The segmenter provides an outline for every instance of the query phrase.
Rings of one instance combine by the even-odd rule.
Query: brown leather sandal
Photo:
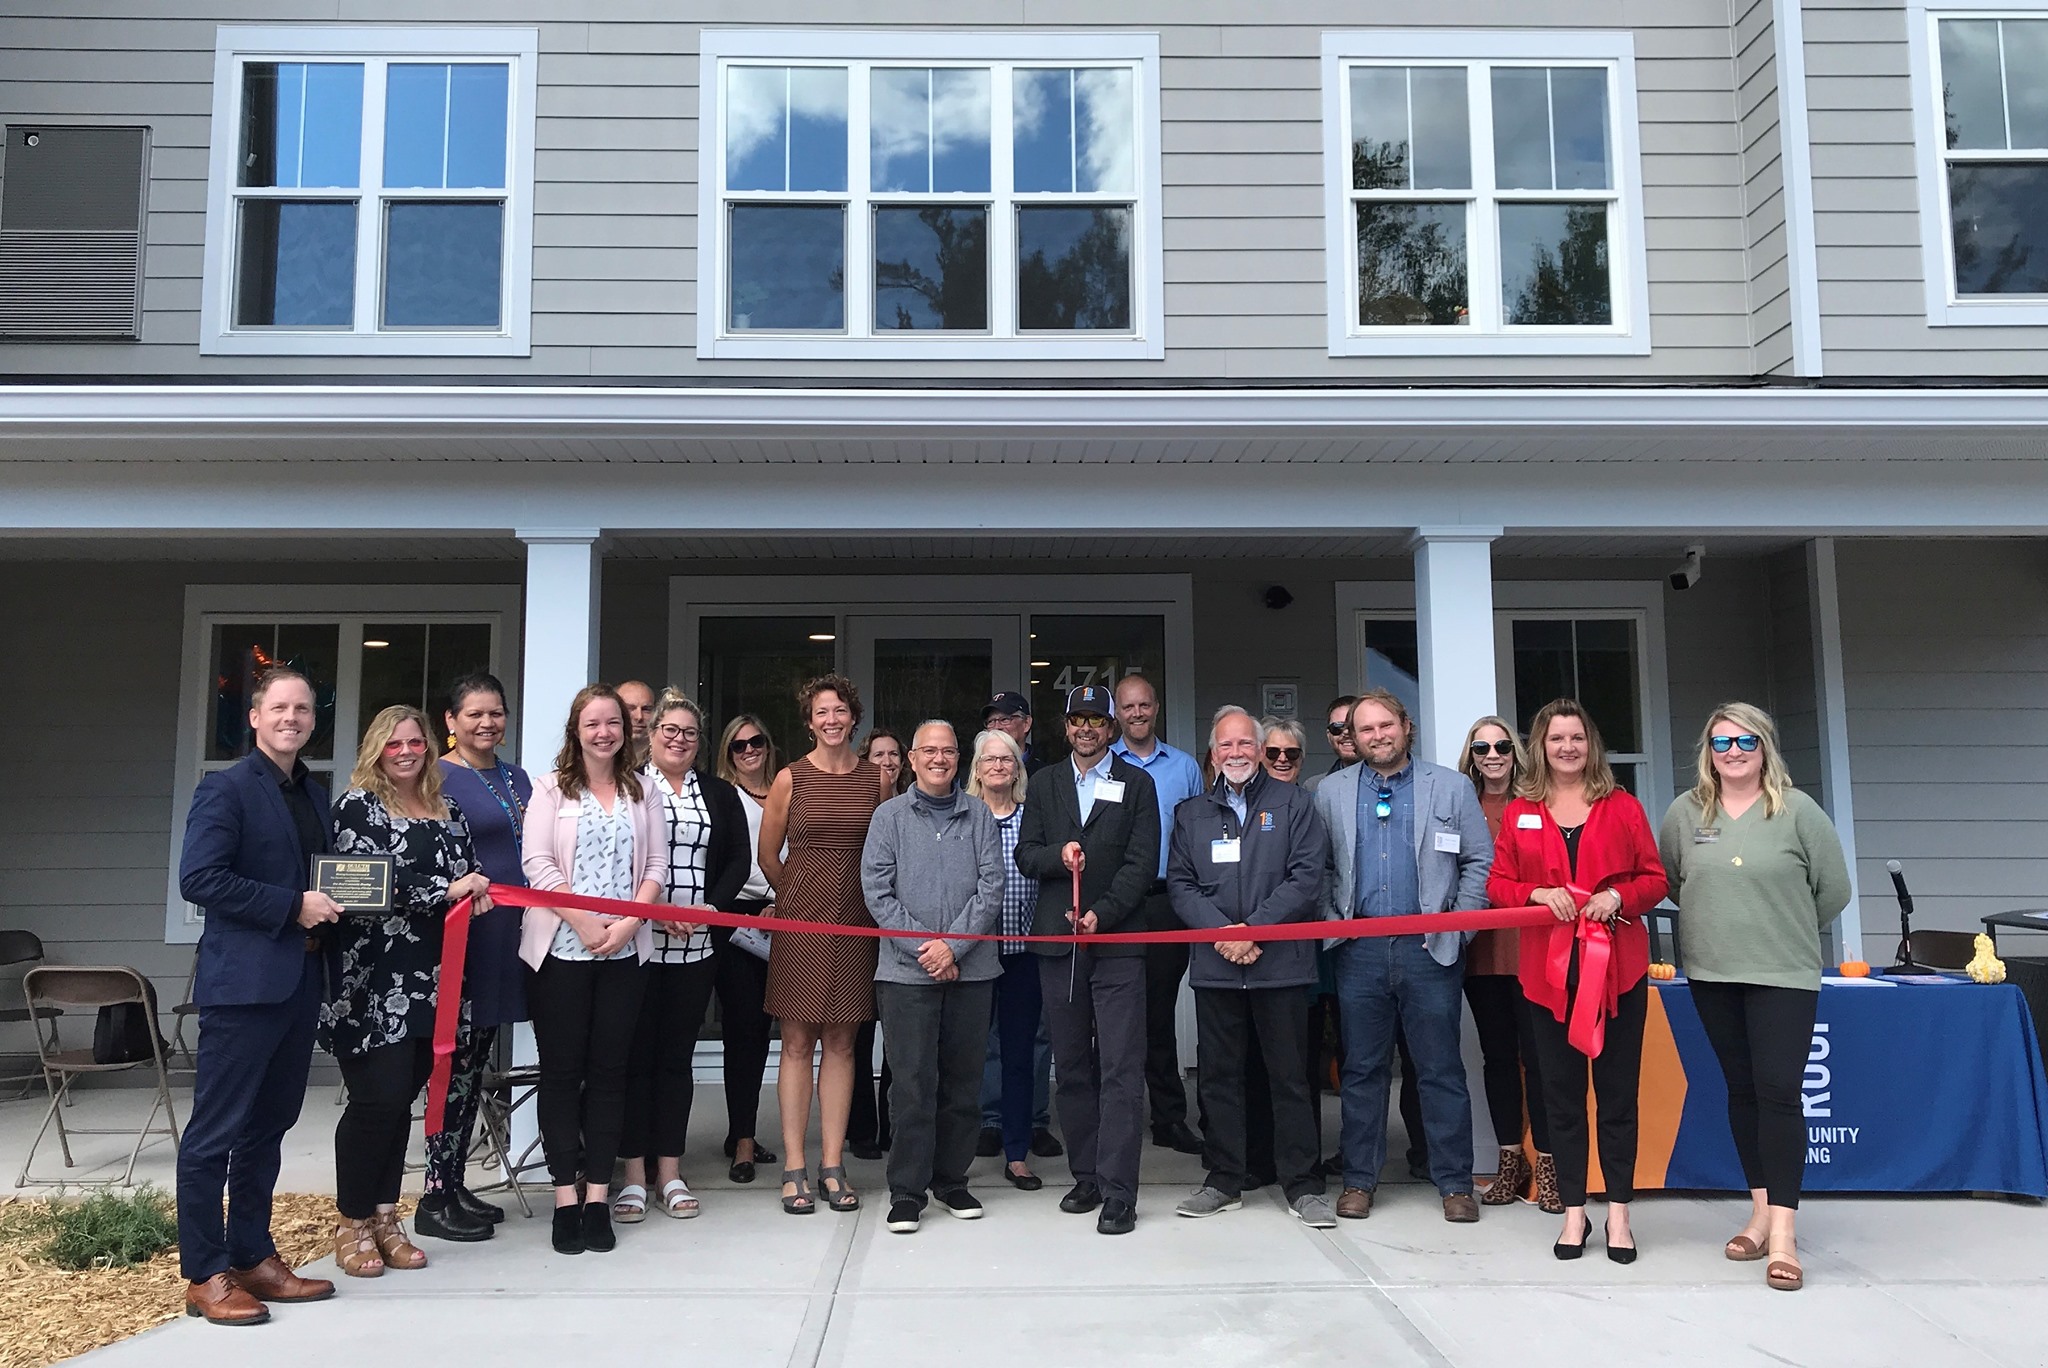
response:
[[[1745,1234],[1739,1234],[1727,1241],[1724,1247],[1725,1257],[1730,1261],[1745,1262],[1756,1261],[1765,1257],[1766,1250],[1764,1246]]]
[[[1767,1265],[1766,1274],[1767,1285],[1773,1290],[1796,1291],[1803,1287],[1803,1270],[1797,1263],[1782,1259],[1774,1259]]]
[[[380,1277],[386,1269],[368,1221],[341,1217],[335,1229],[335,1256],[337,1264],[346,1276],[364,1278]]]
[[[402,1270],[414,1270],[426,1266],[428,1259],[426,1253],[410,1242],[395,1211],[379,1211],[368,1223],[370,1232],[387,1268]]]

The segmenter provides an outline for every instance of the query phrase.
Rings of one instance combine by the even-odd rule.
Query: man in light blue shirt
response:
[[[1147,1031],[1146,1076],[1153,1143],[1188,1154],[1201,1154],[1201,1140],[1188,1125],[1185,1082],[1179,1061],[1176,1022],[1181,983],[1189,969],[1190,947],[1184,943],[1146,946]],[[1200,767],[1192,756],[1162,741],[1158,735],[1159,710],[1156,690],[1143,676],[1132,674],[1115,686],[1114,698],[1121,735],[1111,752],[1146,772],[1155,786],[1162,832],[1172,832],[1176,806],[1203,791]],[[1143,911],[1145,930],[1174,930],[1183,927],[1171,908],[1165,881],[1169,842],[1162,839],[1157,877],[1148,893]]]

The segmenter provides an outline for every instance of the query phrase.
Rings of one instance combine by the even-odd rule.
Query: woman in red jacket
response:
[[[1637,799],[1617,786],[1595,725],[1575,700],[1559,699],[1539,710],[1530,728],[1530,765],[1504,814],[1488,895],[1494,906],[1548,905],[1559,921],[1550,932],[1525,931],[1521,938],[1520,978],[1529,1006],[1566,1223],[1553,1252],[1561,1261],[1581,1257],[1590,1228],[1585,1211],[1588,1143],[1586,1105],[1588,1057],[1597,1101],[1600,1160],[1608,1204],[1606,1240],[1610,1261],[1628,1265],[1637,1257],[1628,1217],[1637,1148],[1637,1098],[1647,997],[1648,937],[1642,917],[1666,895],[1667,883],[1655,836]]]

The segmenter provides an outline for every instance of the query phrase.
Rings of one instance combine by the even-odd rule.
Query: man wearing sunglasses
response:
[[[1415,1066],[1431,1172],[1447,1221],[1467,1223],[1480,1216],[1472,1190],[1472,1109],[1461,1053],[1463,946],[1469,935],[1454,932],[1343,940],[1335,955],[1343,1040],[1341,1153],[1345,1179],[1336,1214],[1353,1220],[1369,1217],[1385,1157],[1391,1053],[1397,1027],[1406,1037]],[[1351,709],[1351,729],[1362,763],[1327,777],[1315,799],[1332,838],[1332,868],[1325,885],[1325,914],[1333,920],[1411,915],[1484,908],[1493,845],[1472,784],[1452,770],[1412,758],[1413,723],[1398,697],[1377,688],[1361,695]]]
[[[1327,776],[1348,768],[1358,763],[1357,751],[1350,732],[1350,711],[1356,700],[1354,695],[1343,695],[1331,701],[1326,710],[1327,721],[1324,736],[1333,754],[1332,762],[1324,773],[1308,777],[1302,784],[1309,793],[1314,793]]]

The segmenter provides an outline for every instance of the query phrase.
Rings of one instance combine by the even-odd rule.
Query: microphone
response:
[[[1903,876],[1901,862],[1895,859],[1887,861],[1886,867],[1903,913],[1909,918],[1914,912],[1914,905],[1912,897],[1906,886]]]
[[[1896,954],[1896,962],[1885,972],[1892,973],[1930,973],[1930,969],[1914,960],[1911,948],[1911,923],[1914,910],[1914,902],[1903,877],[1903,868],[1900,861],[1893,859],[1885,862],[1900,908],[1900,939]]]

